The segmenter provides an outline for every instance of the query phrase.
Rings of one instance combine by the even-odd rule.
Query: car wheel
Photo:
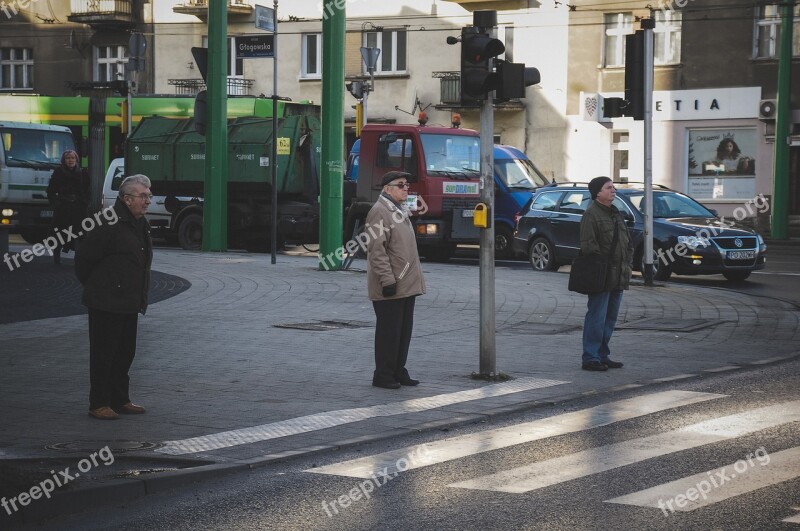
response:
[[[203,219],[201,215],[197,214],[190,214],[183,218],[180,222],[178,233],[178,240],[181,247],[186,250],[200,250],[202,245],[203,225]]]
[[[514,255],[512,247],[513,237],[513,231],[509,228],[503,225],[497,225],[495,233],[495,257],[498,259],[512,259]]]
[[[541,237],[534,240],[529,249],[529,260],[533,269],[539,271],[552,271],[558,268],[555,258],[554,248],[547,239]]]
[[[653,279],[659,281],[666,281],[671,277],[672,269],[670,265],[664,263],[664,261],[659,258],[659,254],[654,248],[653,255]],[[644,253],[642,248],[639,253],[640,257],[640,262],[639,269],[643,277],[645,273]]]
[[[736,282],[745,281],[750,275],[752,271],[727,271],[723,272],[723,276],[729,281]]]

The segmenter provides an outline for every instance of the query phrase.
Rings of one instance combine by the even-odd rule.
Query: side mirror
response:
[[[719,217],[718,211],[715,209],[709,209],[712,214],[716,217]]]
[[[632,226],[635,222],[635,220],[633,216],[630,212],[626,211],[625,211],[621,213],[627,225]]]

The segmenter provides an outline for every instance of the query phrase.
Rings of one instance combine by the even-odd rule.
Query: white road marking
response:
[[[790,449],[767,455],[768,459],[759,459],[751,456],[749,461],[745,458],[722,467],[679,479],[637,492],[607,500],[606,503],[612,503],[659,508],[667,514],[675,511],[688,512],[736,496],[778,483],[800,477],[800,446]]]
[[[424,444],[414,448],[408,447],[383,453],[306,470],[308,472],[362,478],[370,478],[374,474],[395,473],[399,460],[406,459],[417,447],[416,457],[404,470],[419,468],[485,452],[547,438],[590,429],[673,408],[724,397],[718,394],[673,390],[608,403],[578,411],[516,425],[459,436]]]
[[[513,381],[484,386],[480,388],[367,407],[347,409],[320,413],[257,426],[249,427],[181,440],[167,441],[156,452],[173,455],[180,455],[203,452],[245,444],[249,444],[292,435],[310,432],[373,418],[411,413],[429,410],[469,401],[506,395],[519,392],[565,384],[570,382],[537,378],[521,378]]]
[[[800,513],[797,514],[793,516],[789,517],[788,517],[782,520],[783,522],[800,524]],[[794,507],[793,510],[798,511],[800,511],[800,507]]]
[[[523,493],[673,453],[745,435],[776,426],[800,420],[800,401],[792,401],[706,421],[668,432],[599,447],[501,472],[451,484],[451,487],[514,493]]]

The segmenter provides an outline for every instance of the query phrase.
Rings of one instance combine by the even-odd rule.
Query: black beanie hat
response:
[[[591,199],[595,200],[597,195],[600,191],[607,182],[613,182],[610,178],[605,176],[601,176],[593,179],[589,182],[588,188],[591,195]]]
[[[381,185],[384,186],[388,185],[391,182],[397,179],[404,178],[408,179],[411,175],[409,173],[400,171],[390,171],[385,174],[382,178]]]

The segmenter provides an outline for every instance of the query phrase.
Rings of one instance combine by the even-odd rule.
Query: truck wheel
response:
[[[201,249],[202,243],[203,225],[202,227],[203,220],[202,216],[198,214],[189,214],[181,220],[178,231],[178,241],[181,247],[186,250],[197,250]]]
[[[504,259],[506,260],[514,258],[514,255],[512,247],[513,237],[513,231],[505,225],[497,225],[495,233],[495,257],[498,259]]]
[[[49,231],[46,229],[25,229],[20,231],[20,235],[27,243],[32,245],[37,243],[41,243],[49,234]]]
[[[456,248],[454,245],[442,245],[434,247],[427,247],[421,251],[428,261],[435,262],[445,262],[454,256]]]

